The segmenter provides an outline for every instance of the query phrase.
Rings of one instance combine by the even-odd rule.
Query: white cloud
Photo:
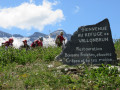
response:
[[[80,11],[80,7],[79,6],[75,6],[75,13],[78,13]]]
[[[30,3],[33,3],[33,0],[30,0]]]
[[[31,35],[31,33],[27,33],[27,35]]]
[[[30,3],[24,3],[16,7],[13,7],[0,9],[0,27],[4,28],[8,28],[17,27],[17,28],[30,30],[31,28],[35,28],[39,30],[39,31],[43,30],[46,25],[52,24],[56,24],[56,23],[61,21],[64,20],[64,16],[62,10],[58,9],[54,10],[53,11],[52,6],[57,4],[57,2],[53,2],[53,3],[46,1],[48,0],[43,0],[43,1],[42,5],[35,5],[33,2],[32,4],[33,0],[30,0]]]
[[[63,24],[59,24],[57,25],[61,27],[62,25]]]

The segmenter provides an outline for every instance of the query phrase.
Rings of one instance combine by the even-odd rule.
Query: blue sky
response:
[[[90,25],[95,24],[101,21],[106,18],[108,18],[111,26],[111,29],[113,38],[120,38],[120,28],[119,30],[120,22],[120,0],[0,0],[0,30],[7,32],[11,34],[20,34],[24,36],[28,36],[34,33],[35,32],[41,32],[46,34],[50,34],[49,33],[59,29],[62,29],[67,33],[73,34],[78,28],[79,27],[85,25]]]

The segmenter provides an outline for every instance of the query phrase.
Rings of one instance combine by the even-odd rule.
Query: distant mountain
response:
[[[38,32],[35,32],[33,35],[29,36],[31,42],[32,41],[33,41],[39,38],[40,37],[44,37],[48,35]]]
[[[12,35],[8,33],[1,31],[0,32],[0,37],[8,37],[6,38],[12,37]]]
[[[56,38],[57,35],[60,35],[60,31],[61,32],[65,33],[63,35],[63,37],[66,37],[69,41],[72,35],[70,34],[65,34],[67,33],[63,30],[57,30],[51,33],[50,34],[51,39],[52,38]]]
[[[57,38],[55,37],[60,34],[61,31],[65,34],[63,36],[67,38],[67,40],[70,40],[71,36],[71,34],[68,34],[63,30],[57,30],[51,33],[49,34],[51,35],[47,35],[39,32],[36,32],[30,36],[27,37],[31,39],[29,40],[32,41],[32,42],[40,37],[49,38],[49,37],[53,38]],[[0,37],[7,37],[7,38],[11,37],[15,37],[19,38],[18,37],[22,38],[25,37],[19,34],[14,34],[12,35],[8,33],[1,31],[0,32]]]
[[[64,30],[57,30],[51,33],[49,34],[51,35],[47,35],[39,32],[35,32],[33,35],[29,36],[30,40],[31,42],[32,40],[32,42],[40,37],[49,38],[49,37],[53,38],[57,38],[55,37],[60,34],[61,31],[64,33],[64,37],[66,37],[69,41],[71,37],[71,34],[66,34],[66,32]]]
[[[13,34],[13,37],[22,37],[20,38],[25,37],[19,34]]]
[[[67,39],[70,40],[72,35],[71,34],[67,34]]]

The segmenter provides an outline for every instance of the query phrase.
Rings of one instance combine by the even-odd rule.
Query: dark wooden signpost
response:
[[[104,19],[104,20],[94,25],[83,26],[79,28],[78,29],[72,36],[70,41],[68,41],[60,55],[56,57],[57,60],[61,60],[62,58],[63,63],[70,65],[83,64],[81,63],[92,64],[115,64],[117,60],[116,57],[115,50],[112,38],[110,26],[108,19]]]

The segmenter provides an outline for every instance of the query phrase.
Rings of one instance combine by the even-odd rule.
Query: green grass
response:
[[[114,42],[114,46],[116,51],[117,57],[118,58],[120,58],[120,40],[119,39],[115,39]]]
[[[115,90],[119,88],[120,88],[120,73],[117,68],[111,68],[111,65],[106,65],[108,66],[103,65],[100,67],[96,69],[93,69],[88,66],[84,65],[81,65],[79,66],[83,68],[79,68],[76,66],[72,66],[80,71],[76,74],[72,73],[68,74],[69,73],[60,72],[56,67],[63,65],[61,62],[55,61],[54,60],[55,56],[56,56],[61,52],[61,48],[53,47],[49,47],[47,48],[38,48],[31,50],[27,51],[23,49],[23,50],[14,49],[10,48],[6,50],[4,48],[0,48],[1,52],[0,53],[0,90],[2,89],[5,90],[14,90],[12,89],[19,90],[36,90],[34,89],[43,90],[41,89],[46,90],[93,90],[91,89],[98,90]],[[119,47],[119,43],[117,46],[115,42],[115,49],[120,50],[118,47]],[[50,64],[51,64],[55,67],[48,68],[49,63]],[[119,56],[120,54],[117,53],[119,58]],[[71,66],[66,66],[69,67]]]
[[[0,67],[1,72],[0,73],[0,85],[1,89],[11,89],[11,88],[16,90],[23,89],[21,90],[29,89],[27,90],[36,89],[42,90],[43,89],[48,90],[52,89],[53,90],[69,89],[73,90],[85,89],[96,89],[96,90],[101,88],[102,89],[107,89],[109,88],[111,90],[115,89],[120,88],[120,79],[119,74],[120,74],[117,69],[118,68],[114,68],[108,69],[108,67],[103,65],[103,66],[97,69],[90,69],[89,67],[85,66],[83,70],[83,73],[85,74],[78,73],[80,74],[66,74],[62,72],[60,74],[56,68],[57,66],[58,65],[62,65],[61,63],[55,62],[54,63],[56,66],[56,67],[52,68],[49,68],[47,67],[48,63],[44,61],[38,60],[36,60],[36,61],[32,63],[28,63],[25,65],[19,65],[15,63],[9,64],[8,65],[4,67]]]
[[[16,62],[16,63],[24,65],[28,62],[32,63],[33,62],[38,59],[40,59],[48,62],[49,61],[53,61],[56,55],[57,55],[61,52],[61,48],[54,47],[42,48],[38,48],[40,47],[31,50],[25,51],[27,50],[23,49],[22,50],[10,48],[6,49],[1,47],[0,50],[0,63],[3,65],[7,65],[5,64]]]

